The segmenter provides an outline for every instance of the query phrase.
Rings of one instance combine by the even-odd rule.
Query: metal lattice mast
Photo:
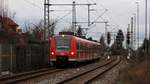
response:
[[[134,35],[133,30],[134,32],[133,21],[133,17],[131,17],[131,48],[133,49],[134,36],[132,35]]]
[[[129,33],[129,37],[131,37],[131,31],[130,24],[128,24],[127,33]],[[129,44],[127,46],[128,49],[131,48],[131,38],[129,38]]]
[[[145,0],[145,39],[147,39],[147,0]]]
[[[90,5],[88,5],[88,26],[90,26]]]
[[[139,48],[139,2],[136,2],[137,6],[137,48]]]
[[[3,4],[3,0],[0,0],[0,16],[2,16],[2,12]]]
[[[133,30],[134,34],[134,49],[136,49],[136,14],[134,14],[134,32]]]
[[[50,9],[48,4],[50,4],[50,1],[49,0],[45,0],[44,3],[44,31],[43,35],[44,33],[43,37],[45,37],[42,39],[47,40],[49,35],[51,35],[51,32],[48,31],[50,26],[50,18],[49,11],[50,13],[49,9]]]
[[[8,0],[0,0],[0,16],[7,16],[8,14]]]
[[[72,11],[72,30],[75,34],[76,32],[75,33],[76,30],[76,9],[75,5],[76,7],[75,2],[74,0],[72,6],[73,6]]]
[[[148,48],[147,43],[148,45],[147,40],[148,40],[147,37],[147,0],[145,0],[145,56],[147,56],[148,49],[147,46]]]
[[[77,21],[76,23],[76,6],[87,6],[96,5],[96,3],[92,4],[76,4],[74,0],[72,4],[53,4],[45,3],[45,12],[47,7],[49,9],[48,5],[49,6],[72,6],[72,31],[75,33]],[[45,16],[46,18],[46,14],[44,14]],[[48,13],[48,15],[49,15],[49,14]],[[45,21],[46,21],[46,20],[45,19]]]

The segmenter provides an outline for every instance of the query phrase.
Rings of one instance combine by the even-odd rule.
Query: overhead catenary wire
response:
[[[45,10],[38,5],[28,0],[24,0],[25,2],[33,6],[42,10],[42,11]],[[52,15],[54,15],[58,18],[60,19],[57,19],[57,21],[58,23],[58,20],[62,20],[63,19],[68,15],[70,14],[68,13],[64,15],[65,16],[60,17],[55,14]],[[70,22],[64,20],[65,22],[70,23]],[[70,13],[71,13],[71,12],[70,11]]]
[[[99,16],[97,20],[102,19],[103,21],[106,21],[106,19],[103,18],[103,15],[102,16]],[[105,11],[109,9],[107,9],[102,4],[99,4],[103,8],[103,10],[105,10]],[[100,14],[98,10],[96,10],[96,14],[98,14],[101,15],[101,13]],[[91,2],[97,2],[95,0],[90,0]],[[119,26],[118,24],[116,24],[117,25],[117,29]],[[96,4],[97,8],[99,7]],[[109,25],[111,24],[109,23]],[[96,15],[97,16],[97,15]],[[113,28],[114,29],[114,28]]]
[[[104,7],[105,11],[102,13],[100,13],[96,10],[92,8],[92,9],[89,10],[92,11],[96,11],[96,14],[94,15],[99,16],[95,18],[97,19],[95,19],[92,21],[91,21],[89,25],[89,26],[91,30],[91,26],[96,23],[97,23],[99,19],[100,19],[104,20],[100,22],[99,20],[100,24],[102,22],[106,22],[104,18],[102,16],[105,14],[106,10]],[[94,3],[96,2],[92,0],[93,1],[89,0]],[[90,1],[88,0],[87,0],[88,2]],[[97,4],[96,6],[98,7]],[[98,14],[100,15],[95,15]],[[92,27],[93,28],[96,26]],[[88,28],[88,30],[89,30],[89,29]]]
[[[109,12],[110,9],[105,8],[102,4],[98,4],[105,10],[107,9]],[[118,26],[119,28],[118,23],[114,22],[116,23],[111,23],[112,24],[114,24]],[[92,2],[96,2],[96,0],[89,0]],[[99,13],[98,12],[100,11],[98,11],[97,10],[97,14],[101,14]],[[103,19],[104,20],[102,16],[101,19]],[[97,6],[96,4],[97,8],[99,7]],[[110,17],[109,19],[111,19]],[[109,23],[110,25],[110,21]]]
[[[43,10],[43,8],[42,8],[38,5],[28,0],[23,0],[33,6]],[[63,20],[62,19],[66,18],[64,16],[69,15],[67,14],[65,15],[61,17],[58,17],[55,13],[56,18],[57,16],[58,18],[56,22],[60,22],[58,20],[64,21],[65,22],[70,23],[70,22]],[[104,18],[102,17],[98,17],[97,20],[101,18],[102,19],[104,20]],[[92,0],[90,1],[94,2],[96,1]],[[88,0],[87,0],[87,2],[91,2]],[[96,11],[97,13],[99,12],[97,11]]]
[[[28,0],[24,0],[25,2],[37,8],[44,10],[44,9],[40,7],[40,6]]]
[[[55,20],[57,21],[53,22],[56,23],[68,16],[68,15],[72,13],[70,12],[61,17]],[[55,25],[53,24],[51,25],[49,26],[51,26]],[[68,22],[66,23],[70,23],[72,22]]]
[[[109,11],[110,10],[106,8],[101,4],[99,4],[103,9],[100,10],[104,10],[107,11],[105,10]],[[96,11],[97,12],[95,13],[100,15],[102,13],[99,13],[98,9],[94,11]],[[107,20],[102,17],[98,17],[100,18],[104,21],[105,21]],[[89,0],[94,3],[95,2],[97,1],[94,0]],[[119,27],[118,24],[114,24],[118,26],[116,27]],[[97,6],[96,4],[97,8],[99,7]],[[109,17],[109,19],[110,19],[110,18]],[[109,22],[109,24],[110,24],[110,23]]]
[[[92,24],[98,20],[100,19],[98,18],[100,18],[109,10],[105,10],[102,14],[97,17],[92,23]]]
[[[100,17],[103,21],[107,21],[102,17],[104,15],[100,16]],[[96,12],[98,14],[100,14],[97,9]],[[105,10],[107,10],[106,8]]]
[[[89,3],[91,2],[89,0],[85,0]]]
[[[150,11],[149,13],[149,41],[150,39]]]
[[[101,15],[96,19],[94,20],[96,21],[100,19],[102,19],[104,21],[109,21],[105,19],[104,20],[103,15]],[[109,10],[107,9],[101,4],[100,4],[102,8],[104,8],[105,11],[104,12],[107,12]],[[115,29],[119,27],[119,25],[118,24],[114,24],[117,25]],[[99,11],[96,10],[96,13],[99,14]],[[94,1],[96,0],[92,0],[90,1]],[[105,27],[107,24],[106,22]],[[110,22],[109,25],[110,27]],[[97,6],[97,5],[96,4],[96,6]],[[104,13],[104,14],[105,14],[106,13]],[[94,21],[93,22],[94,24]],[[114,28],[113,27],[113,29],[114,29]],[[106,29],[106,31],[107,31],[107,30]]]
[[[52,12],[56,11],[54,12],[64,12],[67,11],[65,12],[70,11],[72,10],[55,10],[51,9],[50,11]]]
[[[97,14],[100,14],[95,16],[99,16],[92,22],[93,25],[94,21],[100,20],[99,19],[101,18],[103,21],[104,19],[102,16],[106,13],[104,13],[107,9],[102,6],[104,10],[104,12],[103,13],[99,13],[98,10],[93,10],[96,11]],[[97,1],[92,0],[88,1],[90,0],[86,0],[89,2],[92,1],[90,2],[95,3]],[[96,6],[98,7],[97,4]]]

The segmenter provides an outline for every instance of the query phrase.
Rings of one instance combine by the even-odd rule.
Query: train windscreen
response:
[[[70,38],[72,37],[68,36],[55,36],[56,48],[57,51],[65,51],[69,50],[70,46]]]

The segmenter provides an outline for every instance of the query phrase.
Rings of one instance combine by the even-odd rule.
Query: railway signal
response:
[[[126,42],[129,46],[130,44],[130,32],[127,32],[127,38]]]
[[[119,30],[116,37],[117,46],[119,47],[123,47],[122,46],[124,40],[124,36],[122,30]]]
[[[108,31],[107,36],[107,44],[109,45],[111,41],[110,31],[109,33]]]

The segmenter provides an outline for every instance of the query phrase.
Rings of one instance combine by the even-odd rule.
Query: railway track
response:
[[[71,70],[78,69],[76,68],[66,69],[61,69],[51,68],[47,68],[49,69],[44,69],[36,71],[28,72],[15,75],[6,77],[0,78],[0,84],[15,84],[21,82],[23,82],[24,80],[24,82],[28,80],[32,83],[35,78],[37,78],[37,79],[44,76],[45,77],[47,75],[51,75],[53,80],[53,78],[54,78],[57,73],[68,73],[68,69],[69,71]],[[56,82],[57,83],[61,84],[65,83],[69,84],[74,83],[72,84],[77,84],[81,83],[80,84],[86,83],[84,81],[82,82],[83,81],[77,80],[77,81],[81,81],[79,82],[80,83],[74,82],[75,80],[76,82],[76,78],[83,79],[81,78],[80,78],[81,76],[87,73],[89,73],[96,70],[97,69],[101,68],[99,67],[104,67],[108,65],[113,63],[115,59],[111,59],[111,60],[106,61],[108,62],[104,61],[103,62],[105,63],[96,63],[96,66],[93,64],[91,64],[83,66],[79,66],[78,68],[82,68],[84,68],[85,70],[81,71],[83,73],[78,72],[78,73],[74,75],[72,74],[70,74],[69,78],[65,78]],[[84,79],[89,80],[88,78],[85,78]],[[85,69],[86,68],[89,67],[87,70]],[[90,66],[92,65],[92,69]],[[89,77],[90,79],[91,77],[92,75]],[[92,79],[90,80],[91,82]],[[63,76],[62,74],[61,76]],[[34,83],[36,84],[36,82]]]
[[[102,75],[107,72],[120,63],[120,58],[116,59],[118,60],[113,60],[103,65],[98,66],[94,68],[88,70],[84,72],[70,76],[70,78],[68,78],[57,83],[60,84],[88,84],[92,81],[96,79],[98,77]]]
[[[2,77],[0,79],[0,84],[14,84],[18,82],[30,79],[34,78],[48,74],[55,73],[62,71],[64,70],[62,69],[48,68],[47,69],[43,69],[36,71],[27,72],[14,75],[10,76]]]
[[[61,71],[57,73],[53,73],[48,75],[47,74],[39,77],[33,78],[32,78],[29,80],[24,80],[19,82],[19,83],[17,81],[17,84],[29,84],[29,83],[34,84],[57,84],[61,81],[68,78],[69,77],[74,74],[77,74],[81,72],[86,70],[87,69],[91,68],[92,66],[94,69],[95,66],[102,65],[106,64],[112,61],[113,60],[115,59],[110,59],[112,60],[104,60],[100,62],[97,62],[84,65],[84,64],[75,68],[68,68],[63,70],[65,71]]]

